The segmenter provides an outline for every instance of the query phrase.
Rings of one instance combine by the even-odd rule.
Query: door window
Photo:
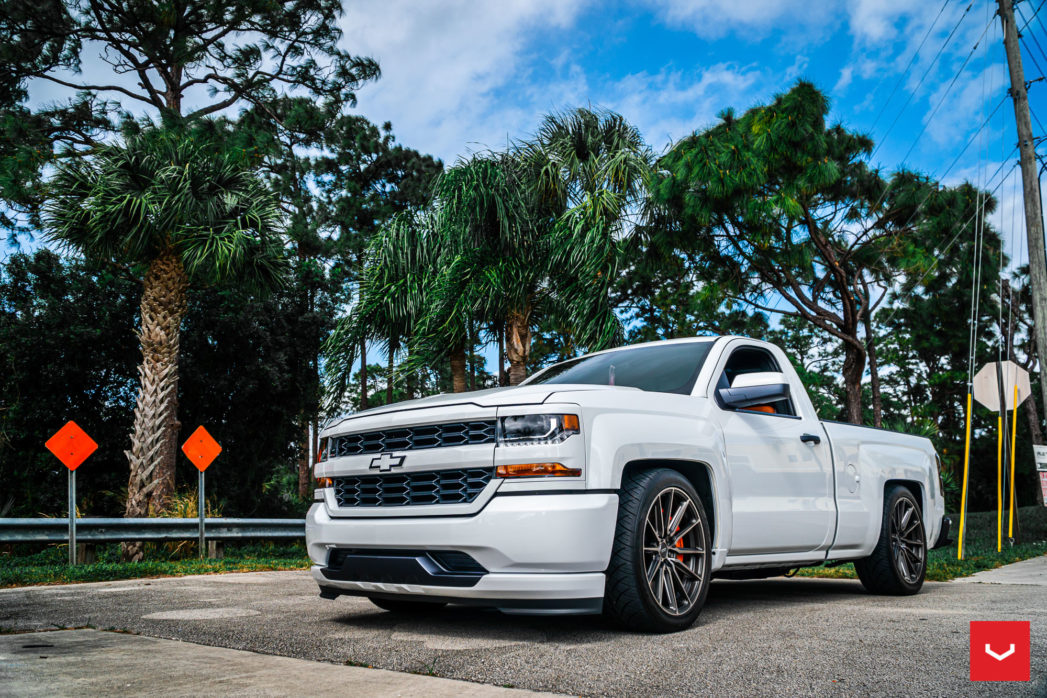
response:
[[[779,365],[773,356],[765,350],[755,347],[742,347],[732,352],[717,383],[717,389],[732,387],[737,376],[750,373],[781,372]],[[791,399],[785,399],[764,405],[758,405],[745,408],[740,411],[790,416],[797,416]]]

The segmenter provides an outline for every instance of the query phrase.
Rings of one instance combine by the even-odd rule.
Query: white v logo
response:
[[[997,660],[1002,661],[1016,652],[1014,644],[1010,644],[1009,648],[1005,653],[1000,654],[993,651],[990,644],[985,644],[985,652]]]

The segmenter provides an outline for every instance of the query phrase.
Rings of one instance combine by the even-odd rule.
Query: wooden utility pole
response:
[[[1011,83],[1010,94],[1013,100],[1017,130],[1023,188],[1024,207],[1028,245],[1034,331],[1041,375],[1041,386],[1044,409],[1047,410],[1047,380],[1044,375],[1047,364],[1047,255],[1045,251],[1043,223],[1040,202],[1035,151],[1027,92],[1019,44],[1019,37],[1013,10],[1013,0],[998,0],[999,14],[1003,25],[1004,41]]]

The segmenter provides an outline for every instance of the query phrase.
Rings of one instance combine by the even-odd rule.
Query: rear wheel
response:
[[[618,518],[611,561],[608,569],[605,608],[607,613],[627,628],[651,632],[671,632],[686,629],[694,623],[704,603],[708,592],[711,565],[709,524],[704,507],[690,482],[675,470],[657,469],[628,474],[623,481],[620,497]]]
[[[864,587],[871,593],[891,595],[909,595],[917,593],[921,588],[926,574],[927,554],[926,538],[919,504],[908,488],[896,484],[886,492],[880,537],[876,547],[869,557],[855,562],[855,569]]]
[[[370,597],[370,601],[381,609],[394,613],[418,615],[432,613],[440,609],[447,604],[443,602],[423,601],[419,601],[407,599],[394,599],[382,597]]]

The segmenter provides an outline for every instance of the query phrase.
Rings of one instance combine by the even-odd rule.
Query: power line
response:
[[[1025,42],[1026,36],[1019,31],[1019,37],[1029,56],[1040,72],[1041,76],[1047,75],[1037,60],[1035,55],[1029,48],[1028,43]],[[1040,43],[1035,34],[1030,30],[1027,36],[1034,44],[1042,57],[1047,61],[1047,55]],[[1028,26],[1032,19],[1039,14],[1039,6],[1033,16],[1026,20],[1023,29]],[[1024,19],[1024,14],[1018,4],[1013,7],[1018,13],[1020,17]],[[1043,3],[1041,1],[1041,8]]]
[[[1040,10],[1043,6],[1047,0],[1041,0],[1040,4],[1033,13],[1033,15],[1019,28],[1018,32],[1021,33],[1027,27],[1031,20],[1037,18]],[[1020,8],[1016,5],[1013,6],[1021,12]],[[1041,22],[1042,25],[1042,19]]]
[[[994,22],[990,19],[979,38],[976,42],[960,67],[955,74],[949,85],[931,114],[926,120],[924,126],[913,141],[905,155],[902,159],[903,164],[926,131],[933,117],[944,102],[956,81],[962,73],[966,66],[977,49],[989,28]],[[974,138],[978,136],[988,123],[988,118],[972,137],[960,152],[960,153],[947,170],[935,178],[943,179],[970,145]],[[888,183],[875,202],[869,209],[871,211],[876,210],[893,188],[896,179]],[[919,204],[907,223],[912,221],[921,206],[928,199],[926,198]],[[844,221],[842,220],[834,227],[832,232],[836,232],[843,225]],[[1002,100],[991,113],[995,114],[1003,102]],[[879,145],[870,156],[870,159],[874,156],[879,147]],[[964,16],[970,9],[973,3],[965,9]]]
[[[989,28],[993,23],[993,19],[990,19],[982,33],[953,77],[938,103],[932,112],[926,119],[924,125],[908,150],[902,159],[903,164],[907,159],[927,129],[933,118],[944,103],[956,82],[963,72],[974,53],[977,49]]]
[[[874,130],[880,119],[899,88],[904,81],[919,55],[919,54],[944,11],[951,0],[945,0],[937,15],[927,30],[923,38],[910,59],[903,72],[896,81],[892,91],[876,116],[873,123],[870,127],[870,131]]]
[[[955,35],[960,25],[975,3],[971,2],[965,9],[955,24],[944,42],[939,48],[932,61],[907,99],[896,116],[880,139],[880,145],[884,142],[891,131],[905,111],[911,102],[913,98],[925,81],[936,64],[938,60]],[[869,158],[874,157],[880,146],[878,144]]]
[[[1026,53],[1042,76],[1047,75],[1039,63],[1034,52],[1030,49],[1028,44],[1023,37],[1020,37],[1020,42],[1025,49]],[[1041,54],[1043,53],[1042,47],[1040,50]],[[1047,56],[1045,56],[1045,60],[1047,60]],[[1038,43],[1037,46],[1039,48]]]
[[[929,267],[919,279],[913,284],[909,285],[909,290],[902,292],[901,296],[911,296],[915,289],[922,285],[931,272],[935,269],[937,265],[965,231],[978,214],[977,210],[971,215],[941,252],[935,258]],[[1007,173],[988,195],[992,197],[999,189],[1013,170],[1019,166],[1016,161]],[[900,306],[895,306],[882,324],[887,324],[893,317]],[[1006,162],[1003,162],[989,179],[990,182],[994,179]],[[1011,150],[1012,155],[1017,147]]]

